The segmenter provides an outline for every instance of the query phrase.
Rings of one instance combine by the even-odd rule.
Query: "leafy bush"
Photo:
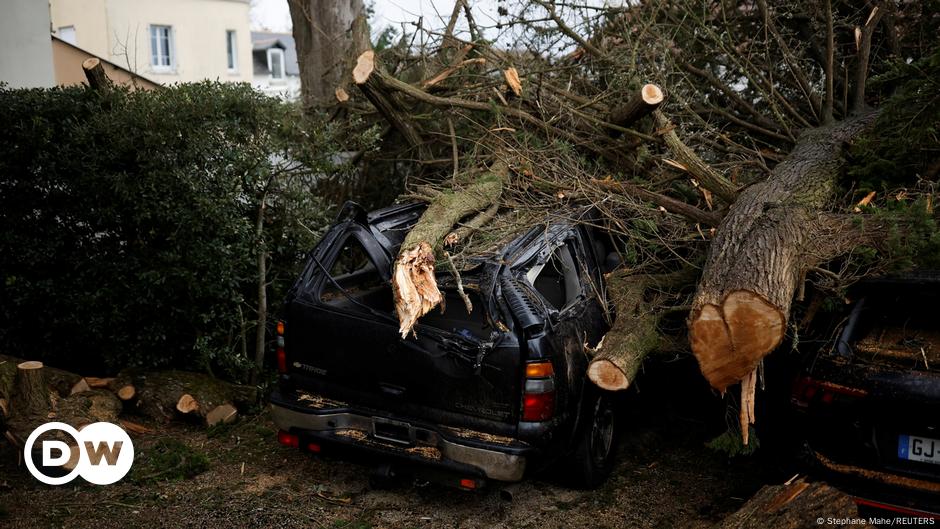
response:
[[[316,230],[325,223],[324,206],[313,191],[319,174],[328,169],[329,130],[303,118],[295,108],[252,91],[249,86],[204,82],[145,92],[113,91],[101,94],[88,89],[12,90],[0,86],[0,109],[5,117],[0,137],[0,346],[8,353],[87,371],[172,365],[193,368],[223,368],[232,376],[243,377],[254,349],[252,332],[256,316],[259,252],[268,252],[269,300],[280,301],[304,253],[314,244]],[[262,233],[256,233],[260,213]]]

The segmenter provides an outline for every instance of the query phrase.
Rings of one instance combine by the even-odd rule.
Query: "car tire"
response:
[[[609,476],[614,466],[616,456],[617,424],[617,416],[615,402],[612,396],[605,392],[592,392],[590,394],[590,405],[585,411],[584,419],[579,426],[574,448],[567,473],[572,486],[582,489],[593,489],[603,484]]]

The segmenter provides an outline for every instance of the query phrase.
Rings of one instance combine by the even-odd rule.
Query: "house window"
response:
[[[267,51],[268,67],[272,80],[280,80],[284,79],[285,73],[285,59],[283,50],[278,48],[272,48]]]
[[[151,65],[155,71],[171,71],[175,63],[174,52],[174,48],[172,40],[172,30],[171,26],[157,25],[150,25],[151,52]]]
[[[76,45],[76,32],[74,26],[64,26],[58,28],[57,33],[58,36],[61,40],[73,45]]]
[[[227,57],[227,68],[230,73],[234,73],[237,72],[237,47],[236,32],[233,30],[227,30],[226,33]]]

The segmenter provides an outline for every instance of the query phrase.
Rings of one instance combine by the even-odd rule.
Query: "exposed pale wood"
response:
[[[861,133],[874,119],[873,113],[829,127],[807,131],[787,158],[775,167],[768,179],[745,189],[723,220],[711,245],[689,318],[690,342],[703,374],[714,388],[723,391],[755,370],[761,359],[778,346],[783,339],[792,300],[805,270],[838,255],[856,245],[859,241],[836,236],[845,224],[834,230],[820,210],[827,204],[835,189],[835,180],[842,165],[842,150],[847,141]]]
[[[136,394],[136,388],[132,385],[128,384],[119,388],[116,392],[117,396],[123,401],[127,401],[133,399]]]
[[[738,510],[726,518],[718,525],[718,529],[762,529],[770,527],[777,529],[802,529],[818,526],[816,520],[839,519],[859,519],[858,509],[851,497],[822,482],[809,482],[804,479],[798,479],[784,484],[764,486]]]
[[[70,395],[75,395],[73,394],[79,393],[90,390],[91,388],[86,379],[82,378],[72,387],[70,391]]]
[[[176,409],[181,413],[186,414],[191,413],[199,409],[199,403],[195,398],[188,394],[182,394],[176,404]]]
[[[512,92],[517,97],[522,95],[522,84],[518,72],[513,66],[503,71],[505,81]]]
[[[645,84],[629,99],[622,106],[612,109],[607,118],[608,121],[617,125],[625,127],[630,125],[650,114],[662,104],[665,98],[665,94],[660,87],[654,84]]]
[[[82,67],[89,85],[92,89],[100,91],[111,89],[112,84],[104,69],[103,65],[98,58],[89,58],[82,62]]]
[[[587,371],[588,378],[600,388],[610,391],[627,390],[635,379],[645,358],[664,344],[657,326],[662,314],[663,293],[694,281],[695,273],[691,270],[668,274],[652,275],[642,275],[621,271],[607,275],[608,300],[615,308],[616,317],[609,331],[594,349]]]
[[[435,277],[435,252],[459,220],[466,216],[483,210],[498,200],[502,192],[503,181],[507,178],[508,168],[500,162],[491,167],[489,171],[477,177],[473,182],[461,189],[442,193],[432,199],[427,209],[405,237],[394,265],[392,281],[394,301],[400,325],[399,331],[403,338],[409,334],[418,319],[440,303],[442,299]]]
[[[140,424],[123,419],[119,420],[121,426],[127,431],[138,434],[146,434],[153,433],[152,429]]]
[[[229,423],[235,421],[237,417],[237,409],[230,404],[223,404],[214,408],[206,414],[206,423],[209,427],[222,423]]]
[[[50,396],[43,370],[43,363],[38,361],[26,361],[17,365],[17,375],[13,394],[10,400],[11,408],[11,414],[21,419],[46,416],[52,407]]]
[[[107,388],[115,379],[112,377],[108,378],[88,377],[84,377],[85,382],[92,388]]]

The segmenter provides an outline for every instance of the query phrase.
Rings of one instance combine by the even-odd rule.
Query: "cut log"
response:
[[[616,311],[616,318],[610,330],[596,347],[587,371],[588,378],[600,388],[610,391],[624,390],[630,387],[647,355],[663,346],[661,334],[657,328],[661,316],[662,292],[693,282],[693,273],[683,271],[670,274],[654,275],[631,275],[625,272],[615,272],[607,277],[608,298]]]
[[[83,377],[89,387],[98,389],[103,388],[107,388],[115,380],[113,377],[109,378],[87,377]]]
[[[106,389],[93,389],[95,388],[60,399],[57,403],[55,411],[55,420],[69,424],[76,428],[80,428],[85,425],[97,422],[116,422],[123,408],[119,399],[110,391]]]
[[[91,388],[86,379],[82,378],[72,387],[70,391],[70,395],[75,395],[73,394],[79,393],[90,390]]]
[[[121,418],[119,422],[123,429],[130,432],[138,434],[146,434],[153,433],[153,430],[143,425],[130,421]]]
[[[844,144],[859,134],[874,119],[871,114],[829,127],[805,132],[786,160],[776,166],[768,179],[744,190],[720,225],[710,246],[708,256],[689,317],[690,342],[703,374],[712,386],[721,391],[753,372],[762,358],[783,341],[792,300],[806,269],[829,260],[854,247],[858,241],[851,238],[829,236],[820,210],[827,204],[835,189],[835,180],[842,163],[841,154]]]
[[[231,423],[237,419],[237,409],[230,404],[224,404],[216,407],[206,414],[206,424],[211,427],[221,423]]]
[[[17,375],[14,390],[11,399],[12,415],[21,418],[37,417],[46,416],[52,408],[52,404],[44,375],[42,362],[34,361],[26,361],[17,365]]]
[[[121,401],[128,401],[134,398],[136,394],[136,388],[132,385],[128,384],[121,387],[115,392]]]
[[[191,413],[199,409],[199,404],[197,400],[188,394],[183,394],[178,400],[176,406],[177,411],[181,413],[186,414]]]
[[[504,181],[508,174],[508,169],[502,162],[498,162],[486,172],[462,189],[446,191],[431,199],[430,205],[406,236],[394,265],[392,281],[394,301],[400,325],[399,331],[403,339],[410,333],[418,319],[440,303],[442,299],[435,277],[435,254],[445,237],[462,218],[483,210],[499,199]]]
[[[623,105],[610,111],[608,117],[608,121],[621,127],[625,127],[630,125],[650,114],[662,104],[665,98],[664,93],[660,87],[654,84],[646,84]]]
[[[257,401],[257,388],[228,383],[204,374],[180,371],[163,371],[148,373],[136,376],[133,380],[136,393],[133,409],[143,415],[161,421],[168,421],[181,414],[201,418],[216,407],[225,404],[233,404],[244,409],[253,406]]]
[[[106,90],[111,88],[111,82],[105,71],[100,59],[96,58],[89,58],[82,63],[82,67],[89,85],[94,90]]]
[[[777,529],[800,529],[818,526],[817,520],[824,520],[832,518],[850,520],[859,518],[857,507],[851,497],[822,482],[809,482],[799,479],[785,484],[764,486],[736,512],[726,518],[718,527],[722,529],[754,529],[770,527]]]

